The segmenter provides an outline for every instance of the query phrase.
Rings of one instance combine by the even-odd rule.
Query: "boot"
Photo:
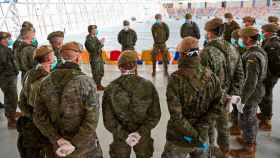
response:
[[[236,141],[241,145],[245,145],[245,141],[243,137],[239,136],[240,137],[236,137]]]
[[[271,120],[261,120],[259,124],[259,129],[266,132],[271,132],[272,131],[272,127]]]
[[[213,148],[210,147],[211,152],[211,156],[215,156],[217,158],[228,158],[229,156],[229,150],[230,152],[229,148],[220,147],[220,148],[216,146],[212,147]]]
[[[258,120],[262,120],[263,119],[262,114],[263,113],[257,113],[256,115]]]
[[[230,153],[231,156],[235,158],[256,158],[256,149],[255,151],[256,145],[254,144],[246,144],[248,145],[244,146],[244,148],[240,149],[231,150]]]
[[[105,89],[105,87],[100,84],[101,85],[97,85],[97,91],[104,91]]]
[[[16,120],[15,113],[11,114],[8,116],[7,117],[8,122],[7,125],[8,129],[16,129]]]
[[[216,158],[229,158],[230,154],[230,149],[227,147],[222,147],[221,145],[220,149],[222,153],[223,154],[219,157]]]
[[[241,135],[241,131],[239,127],[237,125],[233,125],[230,129],[230,135],[233,136],[237,136]]]

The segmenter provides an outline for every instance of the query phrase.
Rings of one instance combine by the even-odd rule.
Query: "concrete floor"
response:
[[[151,70],[152,70],[150,65],[139,66],[139,74],[145,78],[151,80],[155,85],[159,93],[162,113],[162,116],[160,122],[156,128],[152,131],[152,135],[155,141],[154,144],[155,150],[153,158],[160,158],[165,142],[165,138],[167,122],[169,118],[169,113],[167,107],[165,93],[166,89],[167,81],[165,77],[163,77],[163,71],[161,65],[157,71],[157,76],[154,78],[151,77]],[[273,118],[273,133],[268,133],[260,132],[258,135],[257,158],[280,158],[280,130],[279,132],[280,124],[279,120],[280,118],[280,107],[276,105],[280,103],[279,93],[280,85],[278,84],[274,90],[274,107],[275,114]],[[16,146],[17,134],[16,130],[7,130],[6,125],[6,120],[3,116],[3,111],[1,111],[0,130],[0,158],[19,158]],[[109,148],[108,147],[112,140],[111,134],[105,129],[103,124],[102,115],[100,115],[99,124],[97,130],[98,136],[103,150],[104,158],[109,158],[108,152]],[[120,73],[115,65],[106,65],[106,72],[103,83],[106,85],[113,80],[118,77]],[[83,65],[83,71],[90,75],[90,70],[88,65]],[[232,139],[231,144],[233,149],[239,147],[236,142]],[[176,71],[176,66],[172,65],[170,68],[170,72]],[[0,100],[3,101],[3,96],[1,95]],[[132,158],[136,158],[134,154],[132,154]],[[103,93],[100,93],[100,99]]]

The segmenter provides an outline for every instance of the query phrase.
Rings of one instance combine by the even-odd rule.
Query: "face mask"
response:
[[[34,36],[32,39],[32,45],[36,47],[38,46],[38,42],[36,38]]]
[[[261,42],[265,40],[265,35],[262,31],[259,35],[259,41]]]
[[[124,30],[127,31],[129,30],[129,26],[124,26]]]
[[[239,47],[241,48],[245,48],[246,47],[242,39],[239,39],[238,42]]]
[[[96,36],[100,35],[99,34],[99,31],[97,29],[96,31]]]
[[[187,19],[186,18],[185,23],[190,24],[191,22],[191,20]]]
[[[8,42],[8,47],[10,48],[14,47],[13,46],[14,41],[11,39],[9,39]]]
[[[57,66],[58,62],[57,61],[57,57],[55,55],[52,63],[51,66],[51,71],[55,70]]]

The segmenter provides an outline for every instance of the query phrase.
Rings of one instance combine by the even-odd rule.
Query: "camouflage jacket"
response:
[[[161,113],[158,93],[153,85],[150,81],[146,80],[141,77],[134,75],[123,75],[117,79],[112,82],[106,89],[103,96],[102,108],[103,114],[104,125],[113,135],[122,139],[126,139],[129,133],[138,132],[143,136],[149,135],[151,130],[157,125],[161,117]]]
[[[268,59],[266,53],[263,49],[258,46],[254,46],[247,50],[242,56],[245,74],[245,81],[242,93],[242,102],[249,105],[254,103],[258,104],[262,99],[265,93],[265,88],[263,82],[266,77],[267,73],[268,63]]]
[[[190,36],[194,37],[198,39],[200,39],[200,31],[198,25],[194,22],[191,21],[191,23],[184,23],[181,28],[180,33],[180,34],[182,38]]]
[[[39,90],[41,81],[43,80],[43,78],[49,74],[41,65],[37,65],[36,68],[34,68],[28,71],[23,81],[23,87],[21,92],[20,95],[19,107],[20,109],[26,117],[32,118],[33,110],[36,104],[35,105],[35,100]]]
[[[32,44],[28,44],[24,42],[19,42],[14,51],[15,56],[17,65],[19,69],[20,70],[26,72],[33,68],[33,67],[35,64],[33,58],[33,54],[36,48]]]
[[[88,52],[90,57],[90,61],[102,60],[102,49],[104,45],[101,43],[97,37],[94,37],[90,35],[88,35],[86,39],[85,46]]]
[[[192,145],[197,145],[197,143],[205,142],[207,138],[209,125],[216,117],[222,113],[222,107],[220,106],[222,95],[222,91],[219,80],[214,73],[212,73],[209,69],[202,66],[198,63],[198,66],[185,66],[181,64],[184,62],[180,62],[180,66],[178,71],[173,72],[169,79],[166,93],[168,106],[170,114],[170,119],[168,123],[167,136],[167,140],[172,141],[179,145],[187,146]],[[189,144],[182,140],[184,136],[192,136],[194,140],[193,144]]]
[[[65,139],[70,141],[76,148],[75,152],[70,155],[78,157],[87,152],[92,152],[94,145],[96,145],[96,129],[98,121],[98,108],[99,110],[98,97],[96,91],[96,86],[91,78],[82,73],[81,70],[77,64],[67,62],[62,64],[54,71],[49,74],[41,83],[40,89],[36,98],[35,107],[33,116],[34,122],[44,136],[48,138],[52,144],[56,145],[57,140],[62,137]]]
[[[61,64],[62,62],[62,58],[60,52],[61,54],[61,49],[59,48],[53,48],[55,56],[56,56],[58,64]]]
[[[5,79],[6,77],[13,76],[17,76],[18,72],[15,59],[13,53],[11,49],[2,45],[0,45],[0,78],[3,79],[1,78]]]
[[[226,23],[224,23],[224,29],[223,36],[224,40],[229,41],[227,42],[231,42],[231,36],[232,32],[238,29],[240,29],[240,28],[239,24],[235,21],[232,21],[230,24]]]
[[[221,39],[216,39],[208,43],[206,47],[202,50],[201,55],[201,61],[202,65],[209,67],[219,78],[221,82],[222,88],[223,88],[225,93],[229,95],[240,95],[242,88],[244,80],[244,73],[243,69],[242,62],[240,55],[232,45],[226,41]]]
[[[163,22],[159,24],[157,23],[156,23],[153,25],[151,31],[152,29],[152,33],[155,45],[156,44],[165,44],[166,42],[169,38],[169,28],[167,24]]]
[[[135,46],[137,39],[137,35],[135,31],[131,29],[130,29],[127,31],[125,31],[124,29],[120,31],[118,35],[118,41],[122,46],[124,48],[133,48]]]

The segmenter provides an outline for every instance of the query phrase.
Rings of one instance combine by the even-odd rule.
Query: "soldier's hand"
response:
[[[60,147],[64,145],[72,145],[70,144],[72,143],[67,140],[63,138],[61,138],[57,141],[57,145]]]

